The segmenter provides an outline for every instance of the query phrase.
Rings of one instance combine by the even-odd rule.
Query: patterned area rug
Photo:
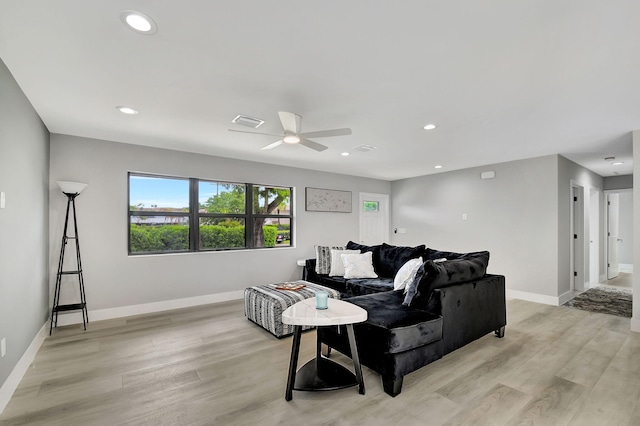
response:
[[[632,300],[633,296],[631,290],[622,290],[600,287],[596,287],[588,290],[582,293],[563,305],[587,311],[607,314],[631,318],[632,314]]]

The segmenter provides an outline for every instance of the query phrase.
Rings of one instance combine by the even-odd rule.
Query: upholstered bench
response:
[[[316,284],[301,280],[290,283],[305,284],[304,288],[297,290],[280,290],[276,288],[284,283],[261,285],[246,288],[244,294],[244,311],[247,318],[279,338],[293,334],[294,326],[282,324],[282,313],[285,309],[302,300],[315,297],[316,291],[326,291],[331,298],[339,299],[340,295],[339,291]],[[304,326],[303,331],[314,327],[311,326]]]

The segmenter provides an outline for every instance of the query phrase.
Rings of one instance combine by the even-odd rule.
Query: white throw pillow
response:
[[[415,277],[417,271],[423,262],[422,257],[417,258],[409,260],[399,269],[394,279],[394,290],[401,290],[405,289],[407,285],[411,283]]]
[[[340,255],[343,254],[359,254],[361,250],[341,250],[331,249],[331,263],[330,267],[329,276],[344,276],[345,273],[344,264]]]
[[[340,256],[343,261],[345,270],[344,279],[357,278],[377,278],[378,276],[375,272],[372,263],[372,252],[366,252],[361,254],[341,254]]]

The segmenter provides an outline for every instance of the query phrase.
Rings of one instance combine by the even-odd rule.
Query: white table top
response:
[[[296,303],[285,310],[282,315],[283,324],[296,325],[324,326],[333,325],[352,324],[366,321],[367,317],[367,311],[351,303],[331,298],[328,299],[328,308],[323,310],[316,309],[316,303],[315,298],[310,298]]]

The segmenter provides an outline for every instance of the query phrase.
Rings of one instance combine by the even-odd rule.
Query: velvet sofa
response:
[[[503,337],[506,324],[505,276],[485,274],[489,259],[489,252],[463,253],[446,252],[423,248],[420,255],[424,261],[418,269],[406,295],[403,290],[393,291],[393,277],[382,276],[378,279],[348,280],[314,274],[313,270],[307,271],[307,280],[337,289],[345,296],[345,300],[361,307],[368,312],[367,322],[353,325],[361,363],[380,374],[385,392],[394,397],[401,392],[404,376],[493,331],[499,337]],[[346,330],[336,327],[323,327],[318,330],[318,340],[328,348],[324,354],[328,356],[332,348],[351,356]],[[395,264],[385,266],[377,265],[376,271],[387,275],[397,268]],[[361,250],[380,250],[383,246],[360,246]],[[400,263],[406,261],[406,256],[392,256],[394,262]],[[405,255],[413,249],[412,257],[418,249],[405,247]],[[395,255],[400,254],[402,248],[396,248]],[[378,262],[386,258],[378,255]],[[390,251],[389,246],[382,251]]]

